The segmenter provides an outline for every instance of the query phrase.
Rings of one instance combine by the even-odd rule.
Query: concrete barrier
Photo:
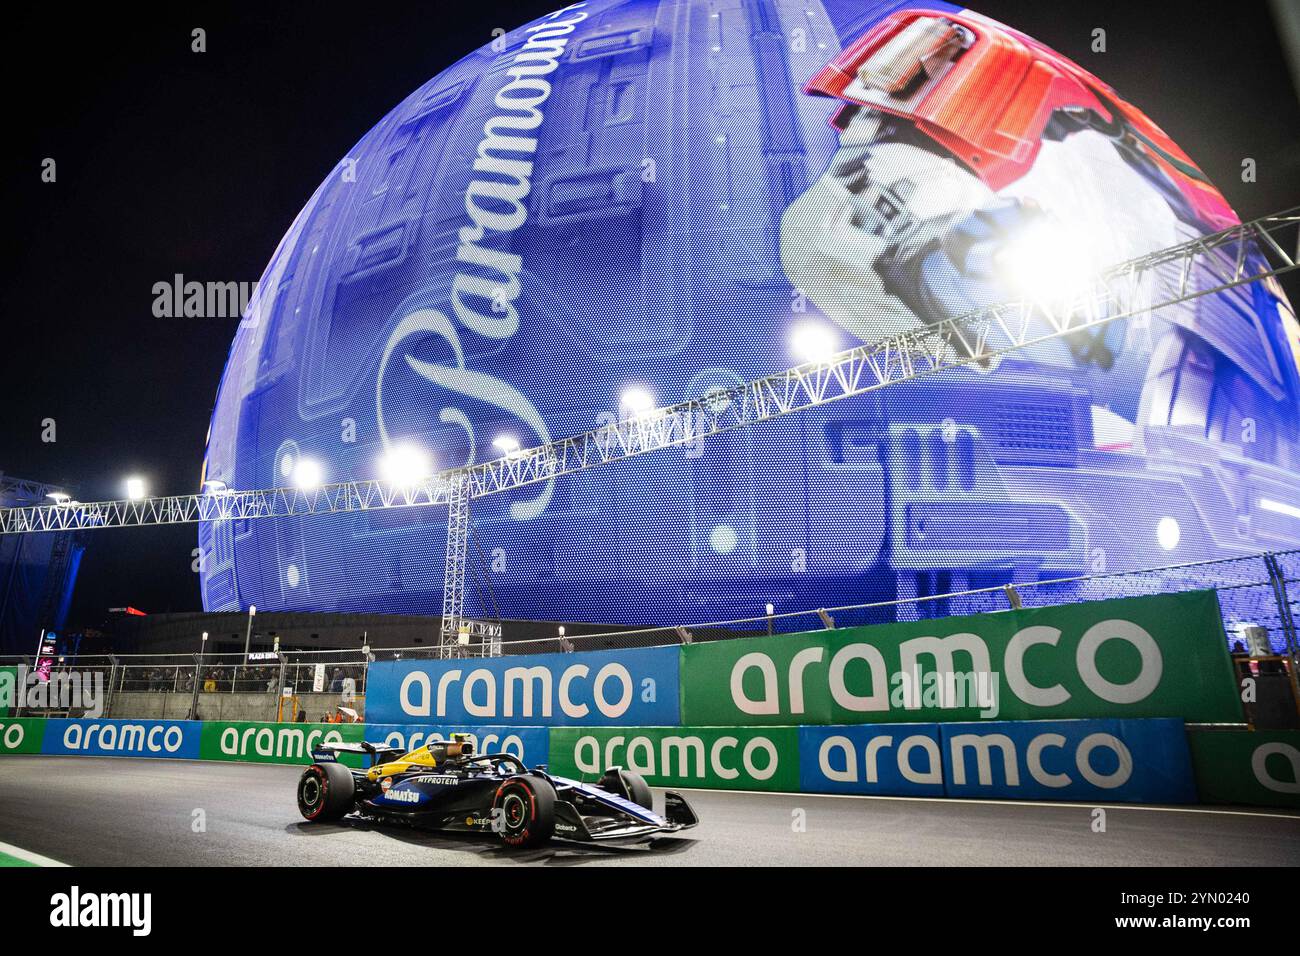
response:
[[[276,721],[279,698],[273,694],[257,692],[253,693],[199,693],[198,698],[198,716],[204,720],[243,721]],[[187,692],[118,692],[113,695],[107,716],[115,718],[173,720],[187,719],[193,696]],[[317,721],[325,714],[333,714],[342,701],[339,693],[312,693],[298,695],[298,704],[306,713],[308,720]],[[358,700],[344,705],[364,714],[364,702]]]

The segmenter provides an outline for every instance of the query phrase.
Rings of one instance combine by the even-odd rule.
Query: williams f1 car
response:
[[[459,735],[450,741],[436,741],[411,752],[368,742],[324,745],[312,752],[313,762],[299,780],[297,796],[300,813],[309,822],[335,821],[353,813],[381,821],[399,820],[447,831],[494,833],[510,847],[535,847],[556,838],[585,842],[641,841],[695,826],[699,819],[680,793],[666,792],[664,815],[654,813],[650,789],[639,775],[618,767],[608,768],[598,782],[591,784],[551,775],[541,765],[530,771],[516,756],[506,753],[475,754],[472,742]],[[369,756],[370,767],[356,771],[338,762],[338,753],[354,753]]]

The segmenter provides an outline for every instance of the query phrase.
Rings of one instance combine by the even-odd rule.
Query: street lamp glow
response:
[[[249,615],[254,616],[257,611],[256,605],[250,605],[249,610]]]
[[[302,490],[314,490],[322,484],[323,474],[321,465],[313,459],[307,458],[300,458],[296,463],[293,473],[294,486]]]
[[[805,323],[796,327],[791,334],[790,343],[791,351],[795,357],[802,361],[808,362],[825,361],[840,350],[838,338],[831,329],[824,325],[815,323]]]
[[[656,407],[655,397],[646,389],[639,386],[630,386],[623,391],[620,397],[620,404],[629,411],[639,414],[652,410]]]
[[[492,444],[504,454],[508,455],[519,450],[520,446],[519,442],[513,435],[503,434],[494,438]]]
[[[137,476],[133,476],[126,479],[125,486],[127,496],[129,500],[136,501],[141,500],[146,496],[146,492],[144,480]]]
[[[432,476],[432,465],[429,456],[420,449],[410,445],[398,445],[391,448],[381,462],[381,472],[387,481],[396,487],[410,487]]]

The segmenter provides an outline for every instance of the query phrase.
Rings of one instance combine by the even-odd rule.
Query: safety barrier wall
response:
[[[1184,723],[1239,723],[1243,716],[1213,590],[834,630],[656,648],[476,659],[391,661],[371,665],[364,724],[280,724],[245,721],[0,719],[0,752],[165,757],[306,764],[316,743],[368,740],[408,749],[458,731],[471,734],[480,752],[508,751],[530,765],[547,764],[557,773],[589,778],[610,765],[628,765],[659,785],[799,792],[1180,803],[1197,800],[1294,807],[1300,800],[1300,732],[1269,734],[1184,728]]]
[[[16,683],[17,667],[0,667],[0,701],[16,700]],[[11,711],[9,707],[0,702],[0,718],[8,717]]]
[[[488,658],[376,662],[370,665],[366,698],[366,720],[378,723],[436,722],[517,725],[674,725],[680,722],[679,689],[680,650],[674,646],[656,648]]]
[[[1188,736],[1199,796],[1202,802],[1300,808],[1300,731],[1241,731],[1206,729],[1188,729]]]
[[[591,776],[607,765],[623,765],[644,774],[653,785],[792,792],[1161,803],[1191,803],[1197,800],[1184,725],[1177,719],[1139,719],[824,726],[801,727],[557,729],[552,732],[551,766],[560,775]]]
[[[366,703],[367,719],[375,722],[579,726],[740,726],[1104,718],[1177,717],[1204,724],[1243,721],[1215,591],[1200,591],[891,624],[655,648],[479,659],[390,661],[371,664]]]
[[[1227,803],[1300,808],[1300,731],[1274,732],[1186,729],[1178,718],[723,727],[556,727],[334,724],[0,718],[0,753],[201,759],[305,765],[318,744],[367,740],[410,749],[457,732],[470,734],[480,752],[511,752],[529,766],[544,764],[559,775],[591,780],[612,764],[636,770],[657,786],[812,793],[1157,803]],[[361,766],[358,755],[344,755],[345,764]]]
[[[321,714],[333,713],[340,704],[340,693],[300,694],[291,700],[283,699],[272,693],[213,693],[203,692],[198,695],[198,716],[202,720],[247,721],[274,721],[280,711],[291,718],[298,707],[310,718],[319,718]],[[186,719],[195,702],[191,692],[140,692],[128,691],[113,693],[109,715],[119,718],[168,719]],[[361,702],[353,701],[342,704],[357,710],[363,709]]]

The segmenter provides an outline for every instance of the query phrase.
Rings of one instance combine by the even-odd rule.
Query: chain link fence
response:
[[[1274,655],[1289,655],[1296,649],[1293,620],[1300,587],[1300,550],[1148,569],[970,588],[862,604],[763,615],[721,622],[639,629],[603,629],[588,625],[571,625],[553,638],[504,642],[504,654],[647,647],[787,633],[983,613],[1008,609],[1017,600],[1024,608],[1217,588],[1229,647],[1244,642],[1248,628],[1263,628]]]
[[[636,629],[577,624],[558,626],[555,637],[509,641],[510,621],[503,624],[506,639],[500,649],[505,655],[648,647],[926,619],[1004,610],[1014,605],[1032,607],[1207,589],[1218,590],[1227,642],[1236,653],[1263,646],[1296,664],[1296,595],[1300,595],[1300,550],[1148,569],[963,589],[871,603],[764,615],[727,621]],[[200,694],[264,694],[296,699],[305,694],[335,695],[347,705],[364,700],[369,662],[407,658],[424,659],[446,656],[441,646],[262,652],[244,658],[243,654],[148,654],[60,659],[51,669],[51,675],[80,675],[82,681],[99,680],[108,694],[190,694],[196,702]],[[451,656],[478,657],[490,649],[484,644],[453,647]],[[0,658],[0,665],[37,666],[32,657]]]

